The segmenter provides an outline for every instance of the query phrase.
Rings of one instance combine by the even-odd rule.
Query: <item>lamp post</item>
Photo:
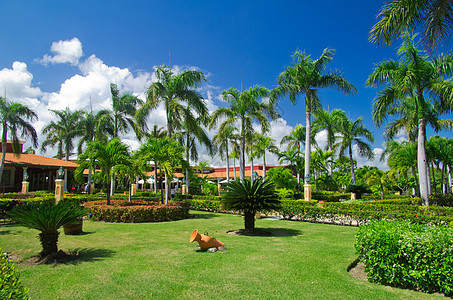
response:
[[[252,182],[259,177],[259,173],[258,175],[257,171],[255,171],[253,172],[251,178],[252,176]]]
[[[28,180],[29,176],[27,172],[27,168],[26,167],[22,170],[24,171],[22,185],[22,189],[21,193],[27,195],[29,192],[29,184]]]
[[[57,178],[55,181],[55,199],[56,203],[57,203],[64,198],[64,182],[63,177],[64,179],[65,172],[63,169],[63,167],[60,167],[57,171]]]
[[[310,175],[308,174],[305,175],[304,193],[304,199],[307,201],[311,201],[311,192]]]

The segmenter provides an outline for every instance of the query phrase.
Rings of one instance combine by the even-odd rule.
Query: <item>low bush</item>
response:
[[[112,200],[111,205],[107,205],[105,200],[100,201],[87,202],[83,205],[90,210],[90,217],[94,220],[100,221],[133,223],[148,222],[156,222],[177,220],[187,218],[189,217],[189,210],[190,206],[188,203],[177,201],[169,201],[167,205],[162,205],[154,201],[134,200],[130,202],[122,200]]]
[[[30,299],[27,295],[28,291],[28,288],[23,287],[19,277],[19,274],[15,268],[14,265],[0,249],[0,299]]]
[[[362,194],[369,193],[371,193],[372,192],[369,186],[370,185],[368,185],[364,183],[359,183],[355,184],[351,184],[347,186],[346,191],[347,192],[355,193],[356,195],[356,199],[360,199],[362,198]]]
[[[431,226],[398,222],[378,221],[360,227],[357,236],[355,246],[360,259],[365,265],[365,270],[370,281],[393,286],[414,289],[426,292],[440,292],[449,296],[453,296],[453,239],[453,229],[445,226]]]
[[[453,195],[449,194],[445,195],[446,194],[442,194],[440,195],[431,195],[429,198],[430,205],[442,206],[446,206],[453,207]]]
[[[349,200],[351,196],[350,193],[344,193],[332,192],[325,191],[321,192],[312,192],[312,199],[320,200],[328,202],[339,202],[343,200]]]

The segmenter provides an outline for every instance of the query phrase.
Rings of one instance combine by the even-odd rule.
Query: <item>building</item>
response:
[[[20,155],[16,155],[13,153],[12,142],[8,140],[7,145],[4,169],[0,186],[0,192],[20,192],[25,173],[28,175],[29,189],[30,191],[43,190],[53,190],[55,187],[55,180],[57,176],[57,171],[61,166],[65,170],[65,174],[76,169],[78,165],[73,162],[56,159],[33,154],[23,153],[23,144],[26,142],[20,142]]]

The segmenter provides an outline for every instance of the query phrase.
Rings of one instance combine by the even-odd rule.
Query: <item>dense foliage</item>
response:
[[[27,295],[28,291],[28,288],[23,287],[19,277],[19,274],[16,269],[14,265],[0,249],[0,299],[30,299]]]
[[[365,265],[365,270],[370,281],[399,287],[415,289],[427,292],[440,292],[450,296],[453,295],[453,244],[453,229],[445,226],[431,226],[398,222],[378,221],[360,227],[358,232],[355,246],[361,260]]]
[[[167,205],[162,205],[157,202],[138,200],[129,201],[119,200],[112,200],[111,205],[107,205],[106,201],[87,202],[84,206],[90,210],[90,217],[94,220],[100,221],[137,223],[142,222],[156,222],[177,220],[187,218],[189,217],[189,206],[187,203],[176,201],[169,201]]]

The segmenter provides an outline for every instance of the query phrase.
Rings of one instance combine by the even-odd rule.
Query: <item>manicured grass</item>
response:
[[[357,228],[297,222],[256,220],[257,227],[273,232],[274,236],[231,236],[227,231],[243,228],[242,216],[199,212],[192,212],[194,218],[171,222],[128,224],[84,222],[84,236],[66,236],[61,233],[59,247],[65,251],[78,249],[83,253],[83,257],[71,263],[55,265],[19,265],[23,284],[30,288],[31,299],[145,299],[153,297],[160,299],[190,298],[195,299],[389,299],[426,299],[434,296],[417,292],[398,289],[364,282],[351,277],[345,269],[356,257],[353,246]],[[0,233],[0,246],[4,251],[13,252],[23,257],[31,256],[41,251],[36,231],[17,226],[2,226]],[[190,233],[196,228],[202,231],[215,231],[215,237],[226,244],[228,251],[212,253],[197,251],[195,244],[189,244]]]

